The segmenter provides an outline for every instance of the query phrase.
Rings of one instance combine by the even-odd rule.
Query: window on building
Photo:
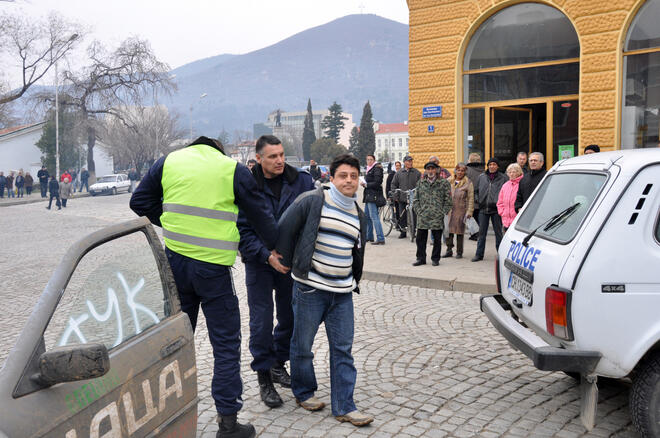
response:
[[[402,147],[402,138],[400,138],[398,139],[399,147]]]
[[[377,145],[380,150],[381,147],[381,141],[382,140],[378,139]]]
[[[410,147],[409,146],[409,137],[406,137],[406,148]]]
[[[640,9],[631,25],[624,45],[622,114],[621,149],[657,147],[660,145],[660,27],[657,23],[660,16],[660,0],[648,0],[644,6]]]
[[[523,3],[506,8],[489,18],[477,31],[472,38],[465,53],[464,64],[464,103],[469,103],[574,94],[578,94],[579,76],[579,41],[572,25],[566,16],[555,8],[537,3]],[[521,66],[512,70],[510,66]]]

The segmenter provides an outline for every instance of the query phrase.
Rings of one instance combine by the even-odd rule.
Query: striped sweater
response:
[[[294,280],[320,290],[339,293],[350,293],[356,286],[352,271],[353,258],[351,252],[358,241],[360,233],[360,223],[356,205],[350,211],[339,207],[331,198],[330,193],[326,190],[324,194],[324,203],[322,209],[317,238],[310,271],[307,279],[301,279],[292,274]]]

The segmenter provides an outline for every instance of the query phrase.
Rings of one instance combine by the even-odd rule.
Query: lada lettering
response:
[[[531,246],[525,247],[519,242],[513,240],[507,255],[509,259],[518,265],[528,269],[534,271],[536,262],[537,262],[542,251]]]
[[[120,400],[113,401],[98,411],[91,420],[89,432],[90,438],[113,438],[122,436],[122,425],[119,413],[119,405],[122,404],[126,423],[125,428],[130,436],[136,432],[159,414],[165,412],[168,400],[175,394],[177,400],[183,397],[182,377],[177,359],[162,368],[158,378],[158,401],[156,405],[152,393],[152,386],[148,379],[143,380],[141,384],[141,393],[134,398],[130,391],[123,393]],[[144,399],[145,409],[142,417],[137,417],[134,402],[140,402]],[[76,429],[71,429],[66,433],[65,438],[78,438]],[[104,424],[105,433],[100,434],[101,424]],[[186,377],[190,373],[186,372]]]

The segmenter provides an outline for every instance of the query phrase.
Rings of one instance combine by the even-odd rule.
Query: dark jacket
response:
[[[7,183],[7,180],[5,176],[3,175],[1,176],[0,177],[0,187],[5,187]]]
[[[466,174],[472,183],[474,190],[474,199],[478,201],[478,196],[479,192],[478,187],[478,180],[480,175],[484,173],[484,164],[480,162],[478,163],[466,163],[467,169]],[[478,202],[475,206],[476,209],[478,209]]]
[[[396,172],[394,171],[388,171],[388,175],[386,181],[385,195],[389,198],[390,197],[390,193],[392,189],[391,186],[394,176]]]
[[[383,190],[382,186],[383,178],[383,169],[381,163],[377,163],[366,173],[365,178],[366,186],[363,193],[363,203],[376,203],[377,199],[383,199]]]
[[[478,181],[478,194],[479,192],[478,201],[479,209],[488,214],[498,213],[497,204],[500,190],[504,184],[508,179],[504,174],[498,171],[492,181],[489,177],[489,172],[485,172],[480,175]]]
[[[33,179],[31,175],[26,175],[25,178],[25,187],[32,187],[33,185]]]
[[[407,190],[414,189],[421,177],[420,171],[412,167],[410,170],[403,168],[396,173],[393,179],[391,187],[392,190],[398,189],[406,191]],[[394,199],[399,202],[406,203],[408,199],[403,195],[394,195]]]
[[[87,170],[83,170],[82,172],[81,170],[80,177],[81,181],[87,181],[89,178],[89,172]]]
[[[313,180],[314,181],[315,181],[321,178],[321,171],[317,164],[313,166],[310,166],[309,171],[310,174]]]
[[[8,188],[11,189],[13,188],[14,177],[10,175],[6,177],[6,183]]]
[[[48,189],[51,195],[55,195],[59,196],[59,184],[57,180],[53,179],[49,180]]]
[[[531,170],[526,174],[523,177],[520,181],[515,203],[514,206],[517,213],[529,198],[536,187],[543,178],[547,172],[544,168],[537,170]]]
[[[285,212],[279,221],[280,234],[277,243],[277,250],[282,256],[282,264],[291,267],[292,272],[297,278],[306,279],[311,268],[324,199],[323,190],[330,190],[326,186],[301,194]],[[362,275],[366,237],[367,219],[360,207],[356,203],[360,224],[360,237],[352,252],[353,261],[352,268],[353,277],[358,285]],[[354,292],[360,292],[357,286]]]
[[[247,167],[239,163],[235,167],[233,184],[234,202],[256,229],[268,248],[273,249],[277,240],[277,225],[271,215],[263,215],[270,210],[262,192],[258,190],[255,180]],[[162,208],[163,188],[161,183],[164,163],[167,156],[163,156],[155,162],[143,178],[131,197],[129,206],[138,216],[146,216],[154,225],[161,226],[160,217],[163,213]],[[201,137],[194,144],[207,144],[210,147],[215,147],[210,140],[206,143],[198,142],[206,137]],[[192,191],[191,196],[196,195]],[[213,180],[208,182],[212,184]]]
[[[39,179],[40,183],[47,183],[49,179],[49,175],[50,176],[48,171],[44,169],[40,169],[37,173],[37,178]]]
[[[25,179],[23,175],[17,175],[14,182],[15,182],[16,189],[17,188],[23,188],[25,184]]]
[[[265,182],[265,177],[260,164],[256,164],[252,170],[258,189],[262,192],[270,208],[269,213],[263,212],[263,214],[272,214],[277,222],[286,210],[300,194],[314,189],[314,183],[310,174],[305,171],[286,164],[284,169],[282,187],[279,201]],[[239,251],[243,262],[266,264],[270,254],[269,250],[257,234],[245,214],[240,209],[238,220],[238,226],[240,233]]]
[[[128,177],[130,181],[138,181],[139,179],[139,173],[136,171],[131,171],[128,173]]]

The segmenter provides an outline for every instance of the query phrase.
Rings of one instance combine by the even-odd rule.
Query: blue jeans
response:
[[[356,410],[353,397],[357,373],[352,354],[352,349],[354,330],[354,318],[352,293],[336,293],[319,290],[294,281],[293,296],[294,329],[291,344],[290,363],[293,395],[300,401],[304,401],[312,397],[318,388],[313,365],[312,345],[320,324],[324,321],[329,345],[332,414],[336,416],[343,415]]]
[[[81,180],[79,192],[82,192],[84,186],[87,192],[89,191],[88,184],[88,180],[86,179],[82,180]]]
[[[476,256],[483,258],[485,251],[486,240],[489,224],[489,220],[492,222],[496,240],[496,250],[498,250],[503,235],[501,218],[498,213],[488,214],[482,209],[479,213],[479,237],[477,245]]]
[[[373,229],[375,228],[376,231],[377,241],[385,241],[382,228],[378,213],[378,208],[375,203],[366,203],[365,208],[367,215],[368,224],[367,231],[367,240],[373,240]]]
[[[13,188],[11,188],[7,187],[8,194],[8,198],[14,198],[15,196]]]

